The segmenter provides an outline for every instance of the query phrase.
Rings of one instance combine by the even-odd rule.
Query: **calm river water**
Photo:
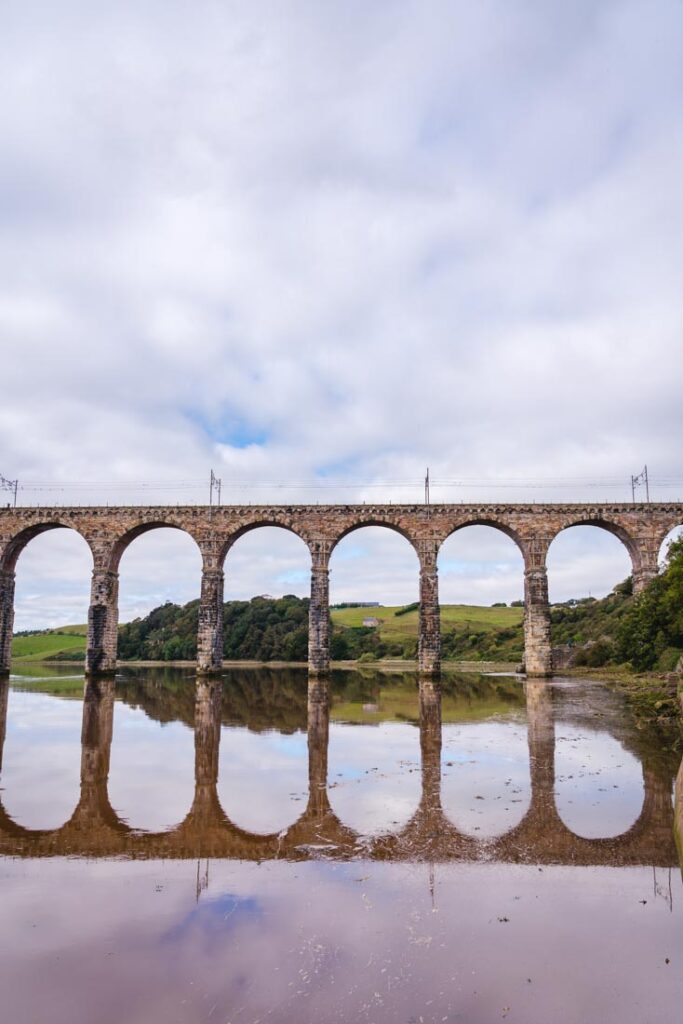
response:
[[[513,677],[447,676],[441,697],[408,674],[340,673],[309,691],[304,671],[249,669],[226,672],[221,683],[201,682],[181,670],[125,670],[114,681],[88,686],[69,670],[35,668],[0,691],[0,987],[2,1020],[12,1024],[216,1024],[363,1022],[488,1024],[501,1020],[531,1024],[673,1024],[683,1007],[683,884],[673,833],[672,788],[679,761],[658,733],[637,728],[619,697],[598,684],[574,680],[524,683]]]

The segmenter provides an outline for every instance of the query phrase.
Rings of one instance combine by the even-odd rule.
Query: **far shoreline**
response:
[[[330,663],[330,670],[381,670],[390,672],[405,671],[418,672],[417,660],[383,659],[375,661],[364,661],[356,660],[334,661]],[[518,674],[519,662],[501,662],[447,661],[442,663],[441,672],[496,672]],[[235,669],[289,668],[308,669],[308,661],[223,660],[222,670]],[[117,662],[116,671],[127,668],[167,668],[197,669],[197,663],[193,660],[127,660]],[[23,661],[19,659],[11,663],[11,668],[29,668],[33,666],[60,667],[68,667],[78,670],[84,670],[84,662],[67,659],[63,660],[56,659]]]

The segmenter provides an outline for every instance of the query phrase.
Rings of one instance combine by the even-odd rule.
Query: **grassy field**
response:
[[[67,625],[58,629],[46,631],[35,635],[14,637],[12,643],[12,660],[22,663],[38,662],[48,659],[55,659],[61,654],[67,654],[71,656],[77,651],[85,652],[87,627],[83,625]]]
[[[35,635],[14,637],[12,645],[12,659],[18,663],[27,663],[58,659],[61,654],[71,659],[76,652],[85,652],[87,627],[83,625],[67,625]],[[380,623],[377,629],[382,642],[398,642],[414,640],[418,634],[418,609],[413,610],[403,615],[395,615],[400,606],[331,609],[332,622],[338,626],[348,628],[361,627],[364,618],[377,618]],[[523,619],[523,608],[473,606],[467,605],[442,605],[441,610],[441,625],[444,632],[450,628],[468,626],[474,631],[485,631],[490,632],[519,625]]]
[[[395,614],[401,607],[375,607],[332,609],[331,614],[333,623],[347,627],[361,627],[365,618],[377,618],[380,622],[378,630],[382,640],[395,641],[408,640],[416,637],[418,633],[418,609],[399,616]],[[523,619],[523,608],[471,606],[467,605],[441,605],[441,620],[442,630],[455,626],[469,625],[473,630],[493,630],[512,627],[521,623]]]

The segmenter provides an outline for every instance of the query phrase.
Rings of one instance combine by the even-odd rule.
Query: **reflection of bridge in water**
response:
[[[639,816],[627,831],[617,837],[590,839],[574,834],[561,819],[555,802],[555,724],[553,688],[544,681],[527,682],[526,693],[531,786],[530,806],[520,823],[499,837],[481,840],[458,830],[445,814],[441,800],[441,700],[439,688],[423,681],[419,692],[422,793],[418,807],[402,831],[373,837],[362,836],[342,823],[330,806],[327,789],[327,765],[330,703],[329,684],[324,680],[311,679],[308,695],[309,796],[306,810],[292,826],[276,835],[253,834],[230,822],[218,798],[218,757],[221,729],[221,683],[212,679],[198,680],[195,707],[195,794],[189,813],[177,827],[157,834],[134,829],[121,820],[110,804],[107,785],[113,729],[114,681],[109,679],[87,681],[83,709],[80,799],[68,822],[54,830],[30,830],[13,821],[0,804],[0,855],[27,857],[71,856],[144,858],[228,858],[249,860],[330,858],[411,861],[476,861],[547,864],[626,866],[635,865],[672,866],[679,863],[673,833],[672,776],[658,761],[651,765],[642,759],[644,798]],[[0,768],[7,712],[8,684],[0,684]]]

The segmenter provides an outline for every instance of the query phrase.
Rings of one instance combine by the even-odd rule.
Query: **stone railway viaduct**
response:
[[[421,675],[437,675],[440,669],[440,629],[437,565],[439,549],[450,534],[469,525],[485,525],[500,530],[516,543],[524,560],[525,592],[525,665],[528,676],[550,676],[552,665],[546,556],[552,540],[563,530],[576,525],[591,525],[609,531],[623,542],[631,558],[636,593],[657,574],[659,551],[668,532],[683,524],[683,503],[616,504],[487,504],[290,506],[9,508],[0,510],[0,676],[9,673],[13,621],[15,566],[22,549],[38,534],[58,527],[76,530],[87,542],[94,557],[86,661],[87,675],[107,674],[115,671],[118,621],[118,569],[122,554],[136,537],[155,528],[171,527],[185,531],[196,541],[203,559],[198,634],[198,669],[202,674],[221,671],[224,562],[231,547],[245,532],[265,526],[282,527],[296,534],[307,544],[311,558],[311,593],[309,635],[309,669],[313,676],[329,671],[329,559],[337,543],[350,532],[366,526],[382,526],[397,531],[413,546],[419,560],[420,588],[418,665]]]

